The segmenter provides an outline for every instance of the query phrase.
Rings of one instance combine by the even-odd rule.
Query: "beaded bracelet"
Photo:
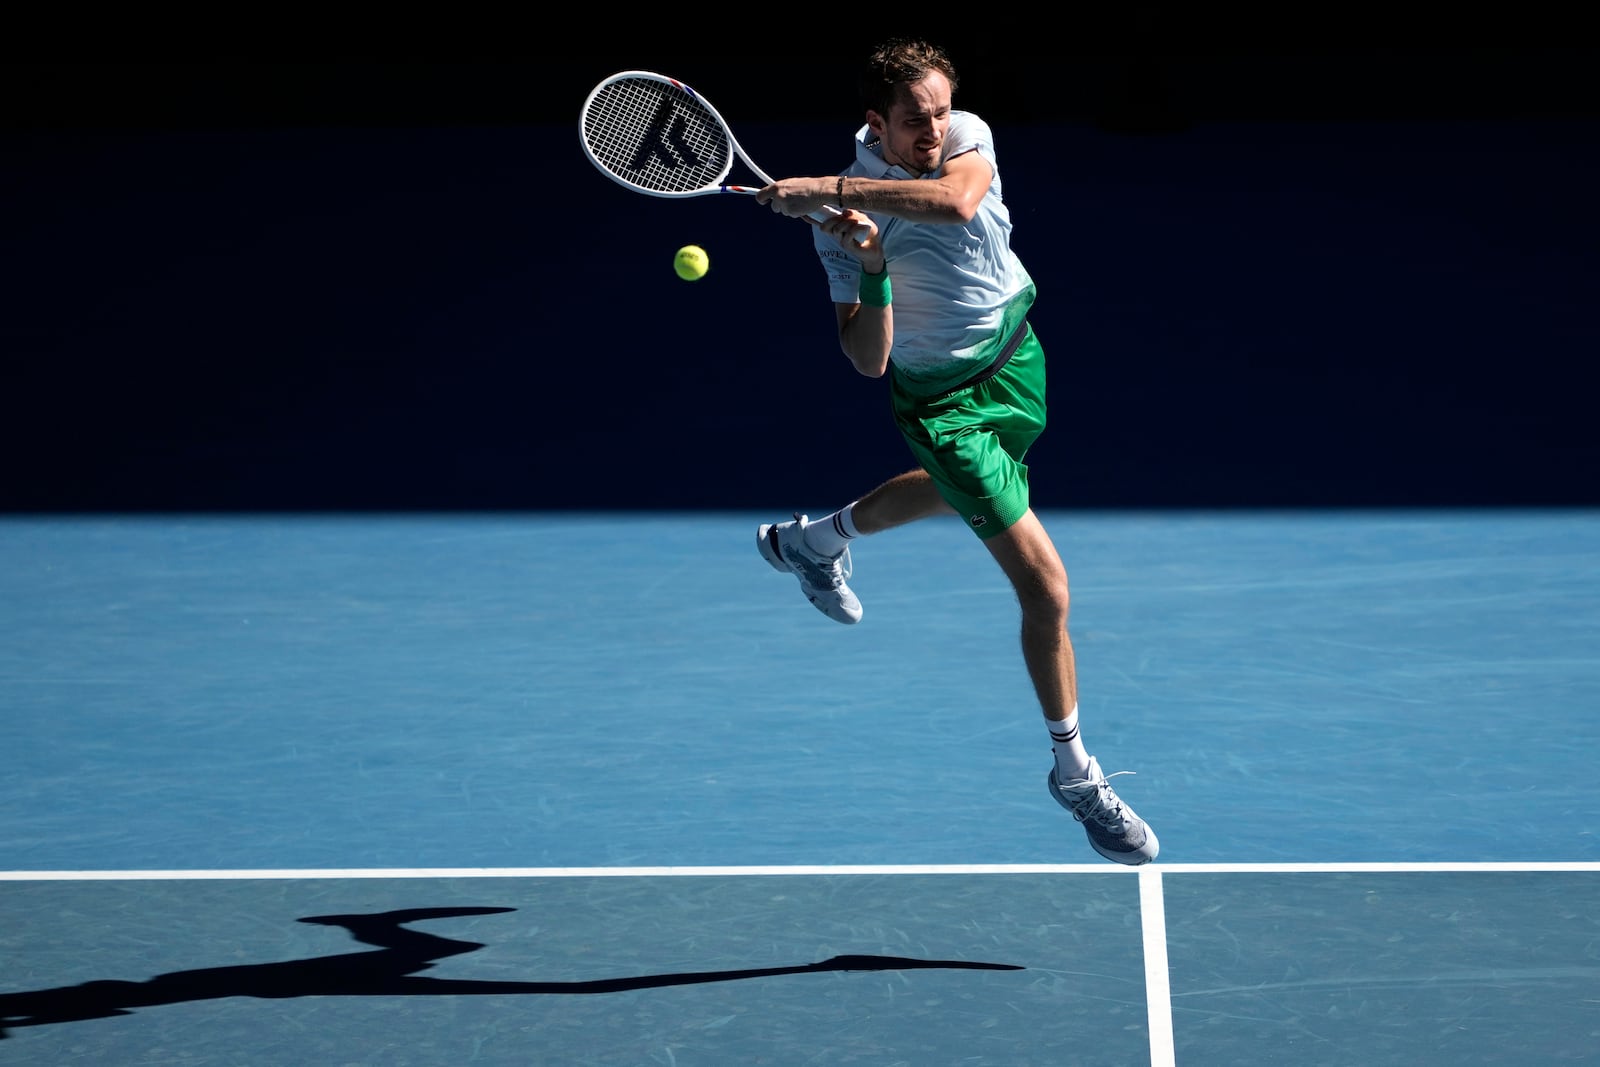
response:
[[[879,273],[873,274],[862,271],[857,289],[861,304],[873,307],[888,307],[892,300],[892,292],[890,278],[886,269]]]
[[[840,209],[844,211],[844,192],[845,176],[840,175],[837,180],[837,197]]]

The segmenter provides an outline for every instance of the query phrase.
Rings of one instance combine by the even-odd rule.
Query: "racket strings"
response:
[[[726,129],[692,94],[671,83],[638,78],[615,81],[594,95],[584,116],[583,137],[595,160],[612,174],[630,184],[656,193],[688,193],[718,184],[732,167],[732,144]]]

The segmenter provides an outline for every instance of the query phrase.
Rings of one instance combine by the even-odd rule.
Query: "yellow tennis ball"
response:
[[[674,269],[678,276],[684,280],[693,281],[702,278],[709,269],[709,257],[703,248],[697,245],[686,245],[676,252],[674,260]]]

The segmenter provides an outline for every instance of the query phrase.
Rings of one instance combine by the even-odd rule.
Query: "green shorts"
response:
[[[1026,514],[1030,505],[1025,454],[1046,426],[1044,351],[1029,325],[1026,334],[1010,358],[997,373],[982,382],[930,398],[916,399],[897,386],[890,389],[895,422],[920,465],[930,474],[944,500],[951,505],[980,539],[988,539],[1011,527]]]

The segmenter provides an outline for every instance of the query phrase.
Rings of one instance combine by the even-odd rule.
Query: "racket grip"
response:
[[[810,217],[819,221],[826,221],[830,218],[839,216],[844,213],[831,205],[824,205],[821,210],[812,213]],[[852,231],[851,235],[857,245],[864,244],[870,235],[870,230],[864,226],[857,226]]]

